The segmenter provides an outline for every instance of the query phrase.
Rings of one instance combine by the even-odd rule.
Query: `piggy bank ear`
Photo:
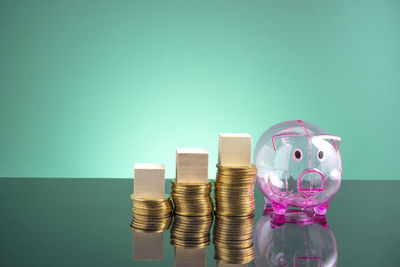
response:
[[[293,133],[285,133],[281,134],[273,135],[272,140],[274,151],[276,151],[277,147],[280,147],[281,145],[289,143],[293,141],[294,140],[293,137],[301,136],[305,136],[303,134]]]
[[[339,149],[339,147],[341,143],[341,138],[339,136],[331,135],[314,135],[315,137],[324,138],[322,139],[327,140],[331,142],[336,150],[337,152]]]

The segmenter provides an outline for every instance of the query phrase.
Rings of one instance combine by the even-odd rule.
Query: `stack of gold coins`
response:
[[[254,192],[254,184],[256,177],[257,170],[254,165],[235,167],[228,167],[217,165],[218,171],[215,183],[215,193],[216,215],[240,216],[244,216],[253,214],[255,209]]]
[[[172,196],[175,208],[174,213],[174,221],[171,230],[171,244],[176,247],[199,248],[208,246],[210,242],[210,231],[213,221],[213,204],[210,193],[211,193],[211,182],[203,183],[178,183],[174,181],[172,183]]]
[[[254,257],[254,249],[252,239],[252,232],[253,228],[255,204],[254,197],[254,185],[257,171],[255,165],[243,166],[225,166],[217,165],[218,171],[215,183],[215,193],[216,215],[213,235],[214,237],[213,241],[215,249],[215,258],[217,261],[231,264],[245,264],[250,262]]]
[[[164,198],[153,198],[149,199],[145,198],[134,198],[132,193],[131,198],[133,205],[132,214],[133,212],[133,218],[131,224],[131,228],[136,231],[153,232],[162,232],[168,229],[171,223],[172,217],[172,209],[173,211],[172,203],[170,197],[166,195]]]
[[[231,264],[245,264],[250,262],[254,257],[254,249],[252,239],[252,234],[254,219],[254,215],[240,216],[226,216],[222,215],[220,216],[216,216],[213,234],[214,239],[213,240],[215,251],[215,258],[217,261]]]
[[[212,214],[213,210],[213,205],[210,193],[211,193],[211,182],[205,183],[179,183],[172,181],[172,197],[174,202],[175,208],[174,213],[179,215],[190,216],[208,216]]]

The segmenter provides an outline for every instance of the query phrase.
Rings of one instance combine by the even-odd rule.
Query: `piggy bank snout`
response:
[[[302,193],[307,196],[313,196],[317,194],[321,191],[325,190],[325,176],[318,170],[317,169],[309,168],[300,173],[300,174],[298,178],[298,190]]]

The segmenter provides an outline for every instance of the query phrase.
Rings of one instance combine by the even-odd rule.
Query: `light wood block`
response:
[[[164,232],[155,233],[151,233],[139,232],[133,231],[133,256],[134,260],[164,260],[164,241],[163,243],[164,236]]]
[[[247,166],[251,164],[251,152],[252,138],[249,134],[231,133],[220,133],[219,136],[219,146],[218,161],[221,166]]]
[[[185,182],[208,182],[208,152],[206,149],[196,148],[178,148],[176,151],[176,178],[178,183]]]
[[[165,169],[164,164],[152,164],[143,163],[139,164],[134,164],[134,198],[164,198],[165,186]]]
[[[188,267],[186,266],[195,267],[205,267],[206,265],[206,248],[175,248],[175,255],[174,266],[177,267]]]

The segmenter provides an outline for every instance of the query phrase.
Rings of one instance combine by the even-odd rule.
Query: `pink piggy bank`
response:
[[[341,138],[327,133],[319,127],[311,123],[298,120],[294,120],[277,124],[266,130],[257,142],[254,157],[257,168],[257,186],[264,195],[266,200],[266,206],[272,206],[274,213],[279,214],[284,214],[288,207],[303,210],[312,210],[317,214],[322,215],[326,213],[330,201],[339,189],[341,183],[342,163],[339,149]]]

